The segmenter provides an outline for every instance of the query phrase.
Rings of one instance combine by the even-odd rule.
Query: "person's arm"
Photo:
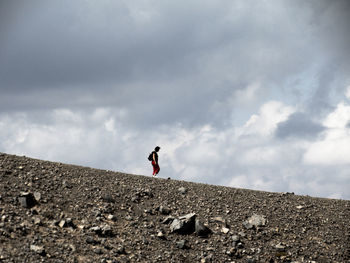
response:
[[[157,165],[156,156],[155,158],[155,153],[153,153],[153,160]]]

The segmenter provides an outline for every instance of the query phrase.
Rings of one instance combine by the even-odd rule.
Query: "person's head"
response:
[[[160,147],[158,146],[157,147],[156,145],[155,150],[157,153],[160,149]]]

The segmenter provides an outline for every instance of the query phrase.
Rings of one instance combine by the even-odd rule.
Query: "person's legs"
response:
[[[158,164],[157,164],[153,161],[152,160],[153,171],[153,175],[157,175],[159,173],[160,169]]]

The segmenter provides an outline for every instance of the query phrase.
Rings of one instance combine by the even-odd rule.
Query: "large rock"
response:
[[[211,232],[211,230],[197,219],[195,221],[195,232],[198,236],[203,237],[207,237]]]
[[[21,206],[27,208],[31,208],[37,204],[37,203],[32,193],[26,192],[22,192],[20,196],[19,195],[18,200]]]
[[[185,234],[190,234],[194,232],[195,230],[195,221],[196,215],[195,213],[191,213],[174,219],[170,226],[170,229],[172,233]]]

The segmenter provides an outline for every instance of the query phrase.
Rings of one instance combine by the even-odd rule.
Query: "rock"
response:
[[[243,238],[246,237],[246,233],[242,231],[238,233],[239,236]]]
[[[222,233],[226,234],[230,231],[229,228],[223,227],[221,230]]]
[[[158,238],[162,239],[166,239],[163,231],[158,231],[157,236]]]
[[[97,226],[93,226],[95,227],[90,227],[92,228],[88,229],[96,234],[101,235],[102,233],[101,227]]]
[[[95,226],[90,228],[89,230],[93,232],[99,236],[104,237],[113,237],[114,235],[114,234],[111,227],[107,224],[100,226]]]
[[[174,217],[170,216],[166,217],[162,222],[162,224],[170,224],[172,221],[173,223]]]
[[[245,221],[244,223],[243,221],[243,225],[246,229],[250,230],[248,229],[253,229],[253,225],[251,224],[247,221]]]
[[[159,208],[159,212],[164,215],[169,215],[171,213],[171,209],[170,209],[166,207],[160,206]]]
[[[186,194],[187,193],[187,189],[185,187],[182,187],[178,188],[178,191],[182,194]]]
[[[20,196],[19,195],[18,200],[21,206],[25,208],[30,208],[34,207],[37,203],[32,193],[26,192],[22,192]]]
[[[65,220],[61,220],[58,225],[60,225],[58,226],[62,228],[67,226],[67,224]]]
[[[111,194],[105,194],[102,199],[103,199],[104,202],[110,203],[114,203],[115,201]]]
[[[264,216],[260,215],[253,214],[249,219],[244,222],[243,223],[244,227],[248,229],[256,228],[261,226],[265,226],[266,222],[266,220]]]
[[[76,228],[76,227],[71,218],[65,218],[67,219],[63,219],[58,223],[59,227],[63,228],[65,227],[69,227]]]
[[[198,236],[203,237],[207,237],[211,232],[211,230],[197,219],[195,221],[195,232]]]
[[[115,253],[118,255],[126,254],[125,247],[123,245],[119,246],[116,250]]]
[[[174,219],[170,226],[170,231],[173,233],[186,234],[190,234],[194,232],[195,230],[195,221],[196,215],[195,213],[191,213]]]
[[[226,251],[226,254],[232,257],[233,256],[235,255],[237,251],[236,248],[230,248],[230,249]]]
[[[30,247],[30,251],[31,250],[40,255],[43,256],[46,254],[45,250],[43,246],[33,245],[31,245]]]
[[[243,221],[243,226],[247,229],[253,229],[253,225],[246,221],[244,223]]]
[[[37,202],[39,202],[41,199],[41,193],[39,192],[34,192],[34,197]]]
[[[94,248],[93,251],[95,254],[99,255],[103,254],[103,252],[101,248]]]
[[[140,198],[139,196],[133,196],[131,199],[131,201],[135,203],[139,203],[141,199]]]
[[[102,232],[102,236],[106,237],[110,237],[114,236],[112,229],[108,224],[106,224],[101,227]]]
[[[189,248],[187,240],[181,240],[177,242],[176,243],[176,247],[180,249],[187,249]]]
[[[107,216],[107,219],[115,222],[116,220],[117,222],[117,220],[116,216],[115,216],[111,214]]]
[[[240,237],[238,235],[234,235],[231,237],[232,241],[236,243],[240,241]]]
[[[214,216],[213,221],[216,222],[222,223],[226,225],[226,220],[224,218],[217,216],[219,217],[215,217]]]
[[[86,243],[94,245],[98,244],[100,243],[93,238],[94,237],[89,236],[85,239]]]
[[[42,225],[41,219],[38,217],[34,217],[33,220],[34,225]]]
[[[278,252],[284,252],[285,250],[285,246],[284,246],[280,243],[275,246],[275,247]]]
[[[203,263],[209,263],[213,262],[213,255],[211,254],[207,256],[203,258],[202,258],[200,262]]]

